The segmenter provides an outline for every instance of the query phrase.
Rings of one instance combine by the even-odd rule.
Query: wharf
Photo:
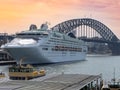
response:
[[[56,75],[48,75],[41,77],[30,80],[18,80],[20,81],[16,80],[12,81],[10,80],[6,82],[1,82],[0,85],[0,90],[100,90],[101,82],[100,84],[101,80],[101,76],[99,75],[93,75],[77,74],[58,74]]]

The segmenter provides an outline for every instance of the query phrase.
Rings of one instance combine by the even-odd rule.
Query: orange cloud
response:
[[[48,21],[52,23],[52,26],[55,26],[54,25],[67,20],[75,18],[81,18],[85,16],[89,17],[91,16],[96,19],[104,22],[105,24],[106,25],[111,26],[114,31],[115,29],[115,32],[118,32],[116,26],[116,22],[118,26],[119,22],[120,24],[120,14],[119,10],[120,6],[120,0],[81,0],[62,0],[64,1],[56,0],[17,0],[1,0],[0,3],[0,25],[1,31],[0,29],[1,33],[3,29],[10,33],[14,33],[23,29],[27,29],[28,25],[32,23],[38,24],[38,25],[42,23],[43,22]],[[9,31],[8,29],[9,26]]]

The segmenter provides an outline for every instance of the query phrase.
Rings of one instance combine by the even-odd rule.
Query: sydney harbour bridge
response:
[[[110,49],[111,49],[113,55],[120,55],[120,41],[117,37],[107,26],[100,22],[96,20],[89,18],[83,18],[79,19],[74,19],[62,22],[51,28],[53,31],[56,27],[58,32],[59,30],[59,32],[67,34],[71,32],[76,31],[77,33],[75,37],[76,37],[83,40],[87,42],[92,42],[107,43],[109,48]]]

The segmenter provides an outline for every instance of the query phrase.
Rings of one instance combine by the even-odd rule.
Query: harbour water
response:
[[[58,74],[62,73],[69,74],[86,74],[95,75],[102,74],[103,78],[104,79],[108,81],[112,79],[110,78],[113,78],[114,68],[115,70],[115,77],[118,79],[120,79],[120,56],[116,56],[104,55],[88,55],[85,61],[81,61],[73,62],[65,63],[53,64],[38,66],[35,67],[39,69],[42,68],[44,68],[46,70],[47,74]],[[0,71],[5,72],[7,75],[8,73],[8,66],[0,66]]]

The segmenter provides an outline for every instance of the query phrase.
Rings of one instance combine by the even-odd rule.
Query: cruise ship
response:
[[[69,34],[60,33],[57,29],[57,28],[53,30],[48,29],[48,25],[46,24],[42,24],[40,28],[41,29],[37,29],[37,26],[32,24],[29,29],[30,30],[23,31],[19,33],[16,33],[16,37],[10,42],[3,45],[0,47],[2,48],[11,54],[15,60],[19,63],[19,60],[24,57],[23,64],[46,64],[62,62],[72,61],[85,60],[87,51],[87,46],[86,46],[84,41],[78,39]]]

